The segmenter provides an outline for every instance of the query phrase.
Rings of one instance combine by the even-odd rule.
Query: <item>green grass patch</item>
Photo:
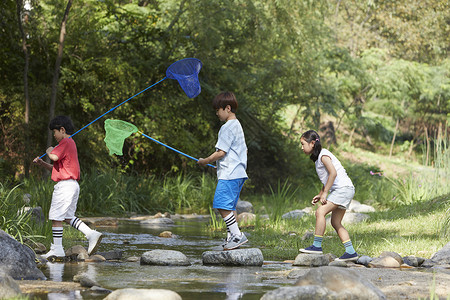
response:
[[[370,218],[364,222],[352,225],[346,225],[355,248],[360,255],[367,255],[373,257],[380,255],[384,251],[394,251],[404,256],[413,255],[426,258],[430,258],[432,254],[440,249],[446,244],[447,240],[439,238],[441,230],[446,220],[446,215],[449,205],[450,193],[427,201],[401,206],[383,211],[370,213]],[[246,229],[250,232],[252,246],[261,248],[266,260],[293,260],[298,253],[298,249],[310,246],[313,241],[313,237],[302,241],[302,236],[309,231],[314,231],[315,218],[312,214],[299,220],[287,220],[283,219],[275,223],[268,220],[256,220],[253,230]],[[339,256],[343,254],[344,248],[340,240],[331,225],[327,225],[323,245],[324,253],[332,253]]]

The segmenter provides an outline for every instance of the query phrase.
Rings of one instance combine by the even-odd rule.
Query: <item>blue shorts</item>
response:
[[[236,206],[239,199],[239,196],[244,183],[247,178],[238,178],[240,179],[225,180],[219,179],[215,192],[213,203],[213,208],[233,211],[236,210]]]

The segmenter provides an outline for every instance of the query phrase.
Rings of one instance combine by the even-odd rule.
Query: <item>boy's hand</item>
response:
[[[39,165],[42,165],[43,161],[44,162],[39,156],[37,157],[33,160],[33,163],[35,163]]]
[[[197,162],[198,164],[202,166],[206,166],[207,164],[207,160],[203,158],[199,158]]]

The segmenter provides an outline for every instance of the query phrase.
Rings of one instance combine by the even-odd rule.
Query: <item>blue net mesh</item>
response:
[[[166,72],[166,76],[171,79],[176,79],[179,83],[181,87],[186,94],[189,98],[193,98],[200,94],[201,90],[200,83],[198,79],[198,74],[202,67],[201,61],[195,58],[187,58],[178,61],[174,63],[168,68]]]

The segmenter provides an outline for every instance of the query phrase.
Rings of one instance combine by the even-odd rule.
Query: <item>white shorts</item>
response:
[[[77,203],[80,189],[77,181],[72,179],[61,181],[55,184],[49,214],[49,220],[62,221],[66,219],[71,219],[74,217],[77,206]]]
[[[348,209],[355,193],[355,188],[352,186],[345,186],[336,189],[330,192],[327,198],[327,201],[329,201],[339,206],[339,208],[344,209]]]

